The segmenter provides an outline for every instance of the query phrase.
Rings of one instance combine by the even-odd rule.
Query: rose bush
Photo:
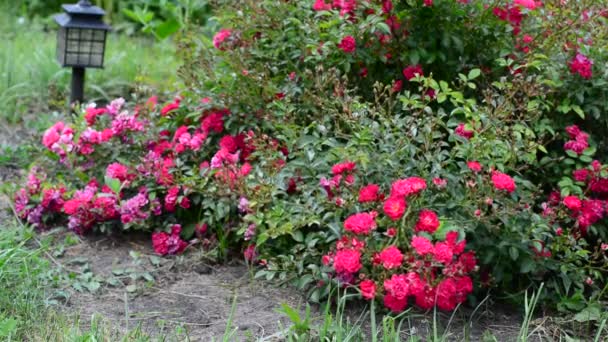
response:
[[[214,37],[201,36],[195,27],[177,40],[184,66],[178,71],[187,87],[179,96],[161,105],[155,97],[131,107],[117,99],[106,106],[88,105],[75,120],[59,122],[45,132],[42,142],[47,152],[32,169],[26,185],[14,194],[17,215],[40,229],[60,223],[77,232],[141,229],[151,232],[154,249],[161,255],[175,254],[197,244],[217,250],[220,255],[241,250],[250,263],[260,266],[256,276],[283,281],[308,290],[313,301],[326,296],[332,284],[356,287],[365,299],[381,298],[389,310],[402,311],[410,300],[424,310],[435,306],[448,311],[489,287],[513,294],[545,282],[545,299],[564,310],[583,310],[606,297],[606,198],[608,170],[592,156],[605,145],[585,128],[596,130],[604,109],[597,99],[603,97],[606,69],[605,11],[599,4],[584,9],[579,2],[548,4],[538,1],[389,1],[268,1],[244,2],[238,11],[219,0],[216,5],[218,24]],[[559,28],[549,25],[560,17]]]

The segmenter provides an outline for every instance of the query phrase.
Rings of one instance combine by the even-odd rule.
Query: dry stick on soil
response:
[[[82,275],[84,274],[82,271],[76,270],[69,268],[62,264],[54,258],[51,254],[47,252],[38,238],[34,236],[33,238],[47,257],[55,264],[60,268],[70,272]],[[12,212],[20,226],[25,229],[27,228],[21,221],[21,220],[16,212],[16,211],[9,199],[8,203],[10,208],[11,208]]]
[[[162,293],[168,293],[182,296],[187,297],[194,298],[202,300],[206,300],[210,298],[208,296],[204,296],[189,294],[187,294],[179,292],[167,290],[164,290],[160,288],[156,287],[150,287]]]

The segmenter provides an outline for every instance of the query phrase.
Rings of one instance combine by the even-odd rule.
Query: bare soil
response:
[[[182,257],[161,259],[160,264],[152,265],[150,257],[155,258],[147,235],[131,235],[125,236],[102,237],[98,236],[87,237],[73,247],[67,247],[63,255],[56,260],[69,266],[74,259],[87,264],[92,272],[103,279],[116,278],[115,270],[128,270],[130,274],[147,272],[154,276],[154,282],[147,284],[139,280],[135,282],[126,274],[118,277],[122,283],[118,286],[106,286],[97,293],[73,291],[65,305],[67,312],[78,313],[86,326],[93,315],[100,315],[120,329],[126,331],[140,325],[143,331],[154,335],[174,330],[176,326],[184,326],[191,341],[209,341],[213,338],[220,339],[223,335],[234,303],[234,311],[232,329],[237,329],[233,341],[246,341],[269,337],[290,327],[290,323],[285,316],[277,311],[282,303],[298,308],[304,308],[306,300],[301,293],[289,288],[279,288],[267,283],[252,279],[252,274],[246,266],[237,262],[224,265],[213,265],[201,258],[201,254],[194,250]],[[519,331],[520,317],[510,309],[489,302],[480,306],[474,315],[471,309],[461,309],[453,316],[440,312],[438,318],[442,327],[449,325],[449,341],[464,341],[466,328],[471,341],[482,341],[484,332],[489,329],[498,341],[514,341]],[[414,313],[403,325],[405,339],[409,336],[432,336],[433,313]],[[362,306],[354,303],[347,313],[351,321],[355,322],[364,310]],[[367,313],[362,321],[364,330],[370,331]],[[129,293],[128,286],[137,283],[137,290]],[[318,309],[313,306],[313,316],[319,317]],[[276,342],[281,339],[269,339]]]
[[[191,341],[206,341],[223,336],[234,304],[233,322],[230,329],[236,329],[235,340],[240,341],[271,335],[289,326],[284,316],[276,311],[282,302],[295,307],[305,301],[297,292],[278,288],[254,281],[246,266],[240,264],[213,266],[200,259],[193,253],[184,258],[172,259],[162,259],[160,265],[152,265],[149,257],[154,253],[148,246],[150,241],[134,238],[128,240],[105,237],[86,239],[77,245],[67,248],[61,259],[69,262],[70,258],[86,259],[93,273],[104,279],[116,278],[115,270],[128,270],[129,275],[148,271],[156,280],[147,284],[141,281],[133,282],[128,275],[122,276],[121,285],[112,287],[108,286],[98,293],[74,291],[65,305],[69,312],[79,312],[85,324],[94,315],[100,315],[124,331],[140,326],[143,331],[155,335],[182,325],[187,331]],[[138,288],[130,293],[128,286],[135,284]],[[132,256],[134,250],[138,255],[137,259]]]

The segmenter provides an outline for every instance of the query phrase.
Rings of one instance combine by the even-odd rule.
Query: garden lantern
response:
[[[65,13],[55,16],[55,20],[60,26],[57,37],[57,58],[59,63],[64,67],[72,67],[72,73],[70,103],[78,102],[82,104],[84,90],[85,68],[103,68],[106,36],[111,27],[103,22],[102,18],[105,14],[104,10],[91,4],[89,0],[82,0],[75,4],[64,4],[62,7]]]

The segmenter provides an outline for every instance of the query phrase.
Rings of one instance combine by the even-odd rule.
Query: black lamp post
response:
[[[57,58],[59,63],[64,67],[72,67],[72,73],[70,103],[83,102],[85,73],[85,68],[103,68],[106,36],[111,27],[103,22],[102,18],[105,14],[104,10],[91,4],[89,0],[81,0],[76,4],[66,4],[62,5],[64,13],[55,16],[55,20],[60,26],[57,38]]]

